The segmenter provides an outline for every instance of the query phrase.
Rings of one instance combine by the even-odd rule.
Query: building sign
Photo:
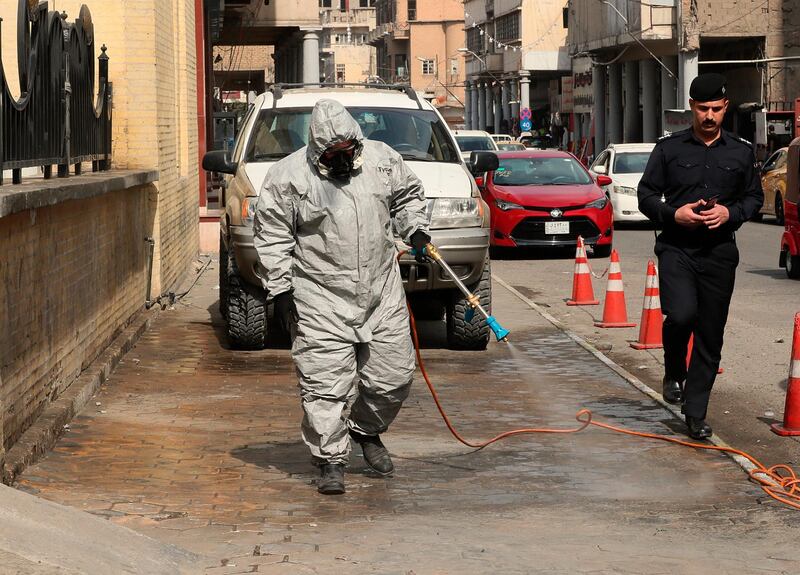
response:
[[[668,135],[672,133],[692,127],[693,119],[693,114],[691,110],[675,109],[663,110],[662,120],[663,130],[663,135]]]
[[[593,108],[592,64],[590,58],[577,58],[573,60],[573,110],[577,113],[591,113]]]
[[[573,98],[573,80],[572,76],[566,76],[561,78],[561,101],[560,112],[569,113],[573,112],[574,107]]]

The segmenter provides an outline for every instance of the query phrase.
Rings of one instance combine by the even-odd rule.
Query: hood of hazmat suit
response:
[[[358,124],[339,102],[325,99],[318,102],[312,112],[307,146],[276,163],[267,173],[256,209],[253,240],[259,255],[262,281],[271,296],[293,289],[299,317],[296,333],[300,338],[354,343],[371,341],[374,329],[390,318],[407,331],[407,315],[392,228],[406,241],[417,230],[427,231],[429,224],[423,187],[420,181],[405,164],[399,154],[384,143],[365,139]],[[334,177],[321,159],[324,152],[333,146],[351,141],[357,143],[349,177]]]

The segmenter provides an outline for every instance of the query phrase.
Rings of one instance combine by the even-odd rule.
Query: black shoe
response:
[[[704,418],[698,418],[686,415],[686,422],[689,436],[694,439],[705,439],[710,437],[713,432],[711,427],[705,422]]]
[[[387,450],[381,441],[379,435],[371,436],[366,436],[350,431],[350,435],[356,443],[360,445],[362,449],[365,461],[370,468],[381,475],[388,475],[392,473],[394,469],[393,463]]]
[[[341,494],[345,493],[344,474],[345,464],[323,464],[321,467],[321,476],[318,482],[318,493],[329,495]]]
[[[680,404],[683,400],[682,386],[679,382],[668,378],[664,378],[662,386],[662,395],[664,400],[668,403],[675,405]]]

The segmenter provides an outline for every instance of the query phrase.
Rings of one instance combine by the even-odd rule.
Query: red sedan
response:
[[[491,244],[500,247],[535,246],[548,246],[561,247],[574,246],[579,235],[583,237],[586,245],[592,246],[596,257],[607,257],[611,252],[613,236],[613,212],[611,204],[601,186],[612,183],[607,176],[597,176],[597,181],[574,156],[566,152],[545,150],[528,150],[517,152],[498,152],[499,168],[489,174],[481,187],[483,196],[491,211]]]

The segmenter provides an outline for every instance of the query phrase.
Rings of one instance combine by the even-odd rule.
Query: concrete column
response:
[[[518,121],[520,110],[520,85],[518,79],[511,80],[511,101],[513,102],[510,107],[511,107],[511,115],[512,119],[516,118]]]
[[[510,86],[508,81],[501,82],[501,84],[502,119],[506,121],[506,129],[510,134],[510,120],[511,116],[510,103]]]
[[[495,86],[493,95],[494,99],[494,129],[493,133],[498,134],[501,132],[501,122],[503,115],[503,104],[501,96],[502,89],[500,84]]]
[[[624,102],[623,130],[624,134],[624,142],[638,142],[641,125],[641,117],[639,113],[639,61],[629,61],[624,63],[624,71],[625,75],[624,84],[625,93]]]
[[[485,112],[484,121],[479,129],[482,130],[490,130],[489,126],[493,125],[493,112],[492,89],[492,85],[490,81],[484,84],[484,100]]]
[[[643,109],[642,120],[642,142],[654,142],[658,137],[658,118],[660,114],[658,103],[657,89],[658,63],[652,59],[641,61],[642,83],[642,105]]]
[[[606,66],[595,66],[592,69],[593,77],[592,82],[593,90],[594,112],[594,151],[596,155],[606,147],[606,104],[605,100],[606,78]]]
[[[471,116],[472,94],[472,83],[468,79],[465,83],[465,90],[464,113],[464,124],[466,129],[471,129]]]
[[[623,107],[622,96],[622,64],[615,63],[608,66],[608,90],[609,94],[608,101],[608,143],[622,143],[623,139],[622,120],[622,111]]]
[[[485,130],[486,122],[486,91],[485,84],[482,80],[478,86],[478,122],[474,129]]]
[[[665,64],[676,76],[672,78],[664,69],[660,67],[661,73],[661,110],[671,109],[675,109],[677,104],[677,88],[678,60],[676,56],[666,56],[661,59]]]
[[[315,31],[307,31],[303,37],[303,69],[302,82],[308,84],[318,84],[320,76],[320,67],[319,34]]]
[[[530,108],[530,72],[526,70],[520,70],[520,108]]]
[[[471,116],[471,129],[478,129],[479,123],[480,95],[480,90],[479,85],[477,81],[472,81],[472,93]]]
[[[689,91],[691,83],[698,75],[698,69],[699,51],[689,51],[679,53],[679,70],[680,94],[678,100],[678,105],[684,109],[689,109]]]

